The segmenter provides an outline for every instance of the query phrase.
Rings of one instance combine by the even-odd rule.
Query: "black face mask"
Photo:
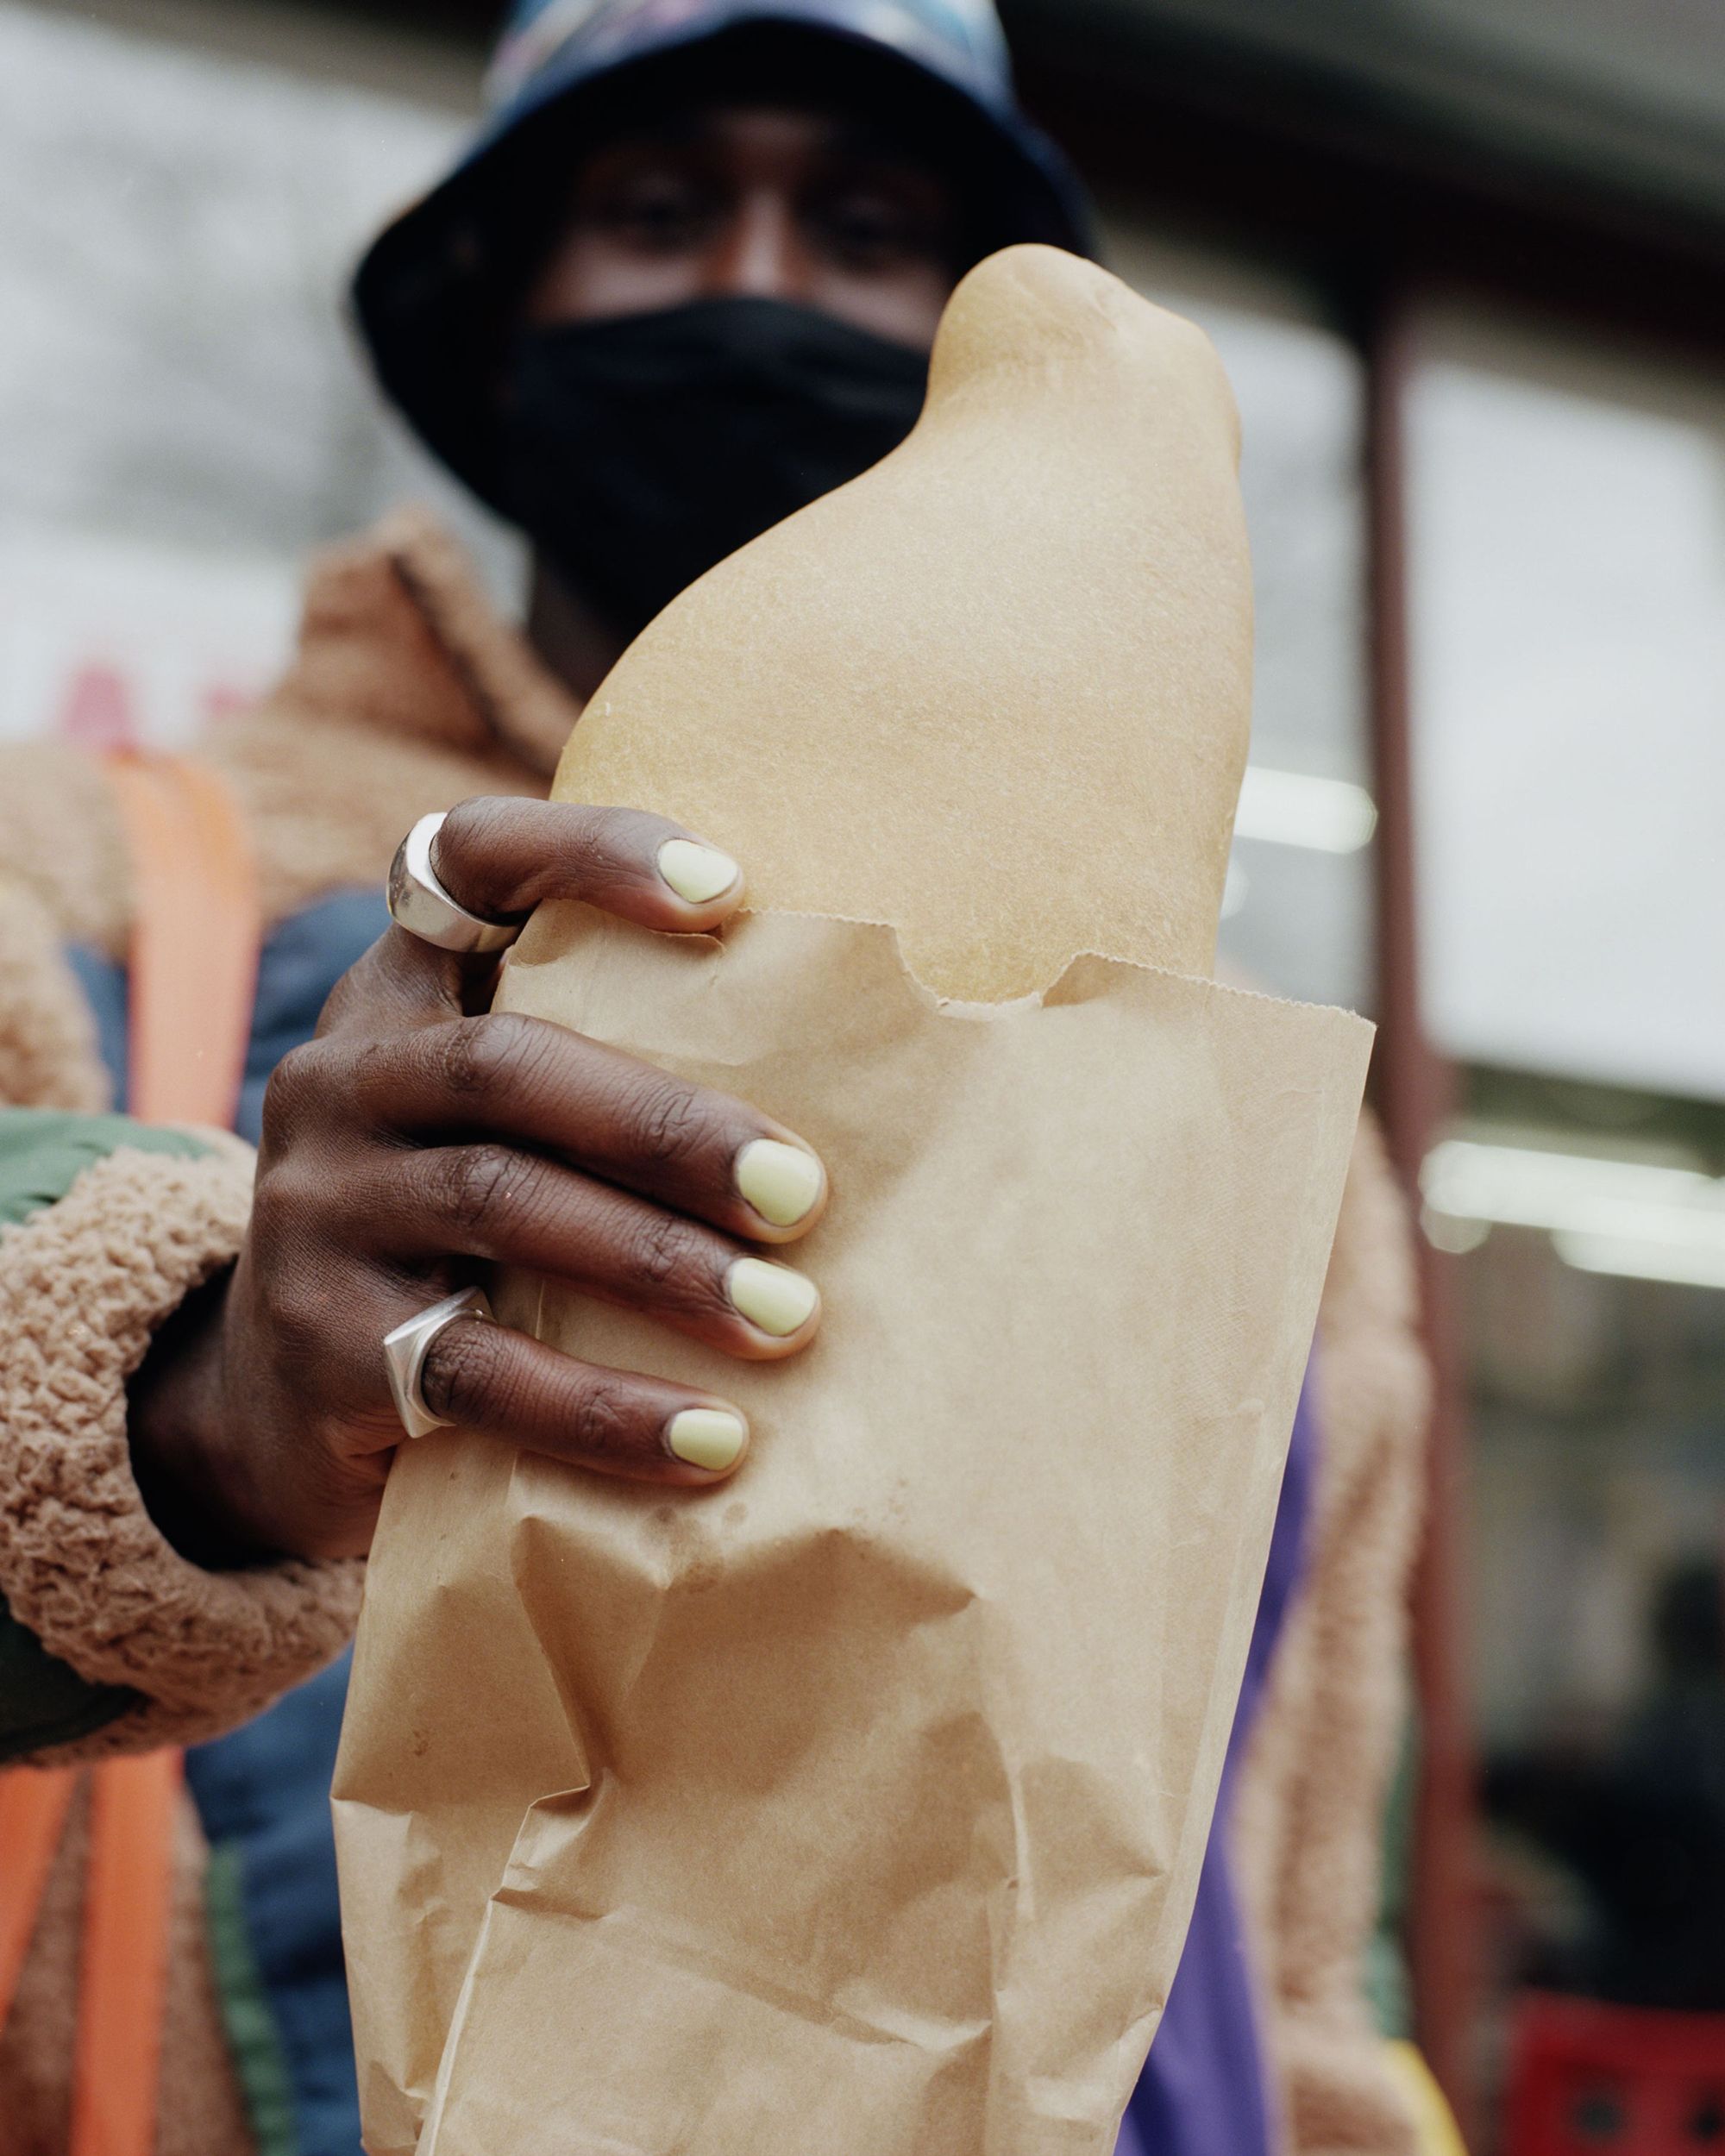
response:
[[[800,507],[863,472],[906,437],[919,416],[927,384],[927,356],[803,307],[776,300],[741,298],[701,301],[666,311],[527,329],[512,346],[505,380],[500,440],[505,509],[618,630],[631,636],[676,594],[718,561]]]

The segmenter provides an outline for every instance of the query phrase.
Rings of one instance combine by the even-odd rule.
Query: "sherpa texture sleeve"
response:
[[[251,1156],[235,1140],[142,1129],[122,1119],[0,1110],[0,1759],[58,1760],[195,1741],[247,1719],[338,1652],[356,1618],[361,1564],[296,1561],[210,1572],[181,1558],[150,1520],[130,1470],[126,1388],[157,1327],[190,1292],[230,1262],[239,1249],[250,1204]]]
[[[1365,1967],[1381,1899],[1384,1819],[1406,1719],[1407,1595],[1420,1519],[1429,1380],[1417,1333],[1411,1223],[1374,1125],[1364,1120],[1356,1145],[1320,1313],[1315,1376],[1320,1470],[1303,1583],[1278,1646],[1236,1799],[1232,1846],[1268,2010],[1267,2028],[1286,2121],[1285,2156],[1414,2156],[1421,2138],[1406,2087],[1379,2033],[1368,2000]]]

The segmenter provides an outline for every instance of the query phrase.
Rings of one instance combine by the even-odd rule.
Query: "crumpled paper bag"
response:
[[[338,1833],[367,2148],[396,2156],[1105,2156],[1167,1994],[1196,1886],[1349,1150],[1371,1030],[1347,1016],[1244,994],[1205,980],[1244,740],[1248,625],[1230,400],[1203,341],[1086,264],[1018,248],[974,272],[948,310],[923,423],[886,464],[724,563],[649,627],[578,727],[557,790],[658,807],[740,854],[756,906],[719,940],[662,940],[571,906],[543,908],[506,966],[499,1000],[749,1098],[814,1144],[832,1173],[831,1207],[797,1256],[824,1288],[822,1334],[791,1362],[747,1367],[544,1281],[499,1282],[499,1314],[592,1361],[657,1369],[738,1400],[756,1440],[734,1480],[699,1495],[602,1482],[453,1432],[402,1451],[373,1557],[337,1783]]]

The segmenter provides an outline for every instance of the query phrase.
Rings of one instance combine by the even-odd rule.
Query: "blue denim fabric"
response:
[[[276,1064],[291,1050],[311,1037],[324,1002],[337,980],[390,925],[382,892],[342,892],[280,924],[266,941],[261,950],[250,1044],[235,1129],[251,1144],[259,1140],[263,1092]],[[101,1054],[113,1080],[116,1107],[127,1106],[129,997],[125,969],[103,955],[76,946],[67,955],[96,1018]]]
[[[283,922],[268,938],[261,951],[252,1037],[235,1129],[254,1144],[260,1134],[263,1093],[272,1073],[282,1056],[312,1036],[323,1004],[338,979],[390,925],[381,890],[341,893]]]
[[[125,969],[101,953],[74,945],[65,953],[96,1021],[99,1052],[112,1084],[116,1110],[123,1111],[127,1106],[129,996]]]
[[[341,1938],[329,1791],[348,1681],[347,1656],[248,1725],[188,1752],[187,1782],[210,1842],[237,1849],[244,1909],[256,1965],[273,2015],[294,2096],[297,2156],[361,2156],[358,2098]],[[388,925],[381,893],[357,890],[338,894],[282,923],[267,940],[260,955],[252,1035],[235,1128],[249,1141],[258,1138],[264,1089],[278,1061],[311,1034],[334,982]],[[96,1018],[101,1046],[121,1100],[126,1091],[127,985],[123,968],[98,955],[76,950],[69,954]]]
[[[210,1843],[238,1846],[243,1907],[257,1970],[272,2009],[292,2091],[298,2156],[358,2156],[360,2143],[357,2088],[342,1940],[329,1796],[351,1657],[346,1656],[286,1695],[254,1721],[187,1753],[186,1780]]]

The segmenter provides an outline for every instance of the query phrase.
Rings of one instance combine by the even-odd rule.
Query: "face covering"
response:
[[[676,594],[720,560],[791,513],[868,468],[906,437],[919,414],[927,383],[927,354],[778,299],[741,298],[703,301],[656,313],[528,329],[517,338],[507,362],[501,415],[504,509],[618,632],[632,636]]]

